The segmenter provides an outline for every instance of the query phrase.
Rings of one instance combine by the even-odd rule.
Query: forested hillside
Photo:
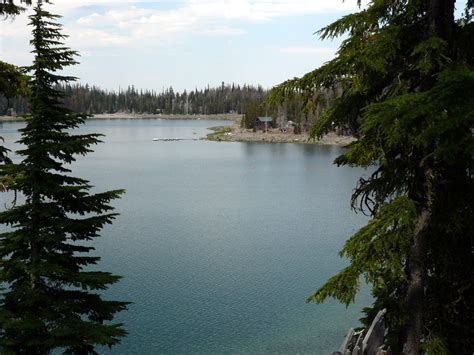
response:
[[[248,107],[260,102],[267,96],[267,91],[260,86],[227,84],[223,82],[220,87],[200,89],[195,89],[191,91],[175,92],[172,87],[166,89],[161,92],[146,90],[139,90],[130,85],[126,90],[110,91],[93,86],[78,84],[69,84],[59,88],[67,94],[64,101],[66,107],[76,112],[86,112],[90,114],[122,112],[137,113],[193,114],[244,113]],[[8,107],[6,98],[0,95],[0,114],[8,114],[12,113],[21,114],[27,112],[26,99],[22,97],[10,98],[10,107]]]

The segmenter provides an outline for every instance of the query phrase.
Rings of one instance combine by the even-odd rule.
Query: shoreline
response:
[[[270,143],[288,143],[344,146],[356,140],[353,136],[338,136],[334,131],[325,135],[318,140],[311,140],[308,133],[295,134],[288,132],[280,132],[277,128],[269,129],[267,132],[261,131],[254,132],[250,129],[241,128],[239,123],[241,118],[241,114],[223,114],[201,115],[156,114],[130,114],[121,112],[112,114],[96,114],[89,118],[92,120],[137,119],[181,120],[203,120],[222,121],[226,120],[236,122],[231,125],[208,127],[212,132],[202,139],[211,141],[226,142],[247,142]],[[0,122],[20,122],[24,121],[24,116],[0,116]]]
[[[328,145],[333,145],[344,146],[357,140],[352,136],[348,136],[338,135],[334,132],[330,132],[319,139],[314,140],[310,139],[308,133],[295,134],[290,132],[280,132],[277,128],[269,129],[267,132],[261,131],[254,132],[250,129],[241,128],[239,124],[235,124],[230,126],[220,126],[208,128],[213,132],[207,135],[207,140],[223,142],[248,142],[271,143],[292,143],[305,144]]]
[[[223,120],[227,120],[236,122],[240,122],[242,115],[240,114],[229,113],[223,114],[162,114],[140,113],[128,113],[119,112],[110,114],[111,113],[96,114],[92,115],[91,119],[153,119],[176,120],[217,120],[215,121]]]
[[[119,112],[115,113],[111,113],[93,114],[89,119],[105,120],[108,119],[152,119],[175,120],[214,120],[218,121],[223,120],[228,120],[236,122],[240,122],[242,115],[240,114],[187,114],[189,115],[181,114],[161,114],[139,113],[132,113]],[[24,121],[24,115],[19,115],[17,116],[0,116],[0,122],[15,122]]]

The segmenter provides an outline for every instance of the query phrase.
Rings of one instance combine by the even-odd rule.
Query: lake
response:
[[[205,136],[208,127],[223,123],[214,121],[120,119],[116,120],[90,120],[79,131],[104,133],[104,143],[94,147],[95,151],[74,164],[74,174],[91,179],[95,192],[124,187],[128,193],[114,203],[120,215],[94,243],[101,258],[100,269],[124,276],[123,280],[105,292],[108,298],[133,302],[128,311],[118,315],[117,319],[124,322],[130,335],[112,350],[100,349],[101,353],[125,354],[190,353],[299,353],[330,354],[338,348],[349,327],[359,326],[360,307],[371,304],[366,288],[349,309],[331,299],[322,305],[305,304],[306,297],[346,263],[336,255],[346,239],[367,221],[364,217],[351,211],[349,204],[351,193],[359,177],[366,172],[360,169],[333,166],[332,161],[344,151],[341,147],[294,144],[230,143],[195,140],[156,142],[152,138],[178,138],[191,139]],[[0,131],[8,147],[13,148],[21,123],[4,123]]]

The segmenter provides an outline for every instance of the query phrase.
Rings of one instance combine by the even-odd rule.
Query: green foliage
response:
[[[228,126],[215,126],[217,127],[212,127],[209,129],[214,131],[214,132],[207,135],[207,139],[215,141],[220,140],[220,139],[225,133],[229,133],[232,132],[232,128]]]
[[[246,128],[249,129],[255,128],[257,117],[263,115],[265,111],[262,100],[258,100],[260,101],[256,101],[247,103],[244,109],[244,116],[241,122],[241,126]]]
[[[424,1],[400,1],[374,0],[359,12],[344,17],[318,32],[322,38],[331,38],[347,34],[335,58],[301,78],[286,81],[273,89],[271,95],[272,100],[282,100],[292,93],[302,93],[308,101],[304,107],[311,107],[316,94],[323,89],[342,87],[342,95],[331,101],[331,106],[325,110],[310,132],[314,138],[322,135],[334,125],[347,125],[359,139],[348,146],[348,150],[335,160],[338,165],[373,167],[370,177],[361,178],[352,198],[353,207],[370,214],[372,218],[369,223],[347,241],[340,255],[349,259],[349,265],[330,279],[307,299],[318,303],[331,296],[346,304],[352,302],[358,290],[361,276],[371,285],[375,301],[372,307],[364,309],[363,324],[368,325],[379,309],[386,308],[388,331],[386,341],[395,353],[401,353],[404,343],[413,331],[413,318],[421,316],[424,327],[418,340],[427,353],[470,353],[474,347],[472,331],[474,299],[472,271],[474,266],[473,247],[474,214],[472,203],[474,196],[474,137],[474,57],[473,2],[468,0],[464,17],[455,22],[452,3],[436,0]],[[422,289],[420,306],[407,312],[413,285],[412,273],[416,265],[421,265]]]
[[[346,257],[350,260],[350,264],[336,275],[331,278],[313,294],[308,297],[308,301],[319,303],[323,302],[327,297],[333,297],[347,305],[354,301],[355,296],[359,288],[359,278],[364,274],[366,282],[370,282],[376,287],[386,287],[386,280],[403,280],[405,259],[407,251],[410,246],[410,236],[413,231],[414,225],[415,207],[413,201],[401,196],[383,206],[369,223],[348,239],[339,255]],[[381,264],[387,267],[381,268]]]
[[[53,21],[59,17],[44,10],[40,1],[30,18],[33,31],[34,63],[29,69],[32,73],[30,84],[31,91],[30,106],[31,111],[19,142],[26,148],[17,152],[24,159],[18,164],[6,164],[1,167],[1,175],[14,177],[11,182],[12,188],[24,196],[25,203],[0,213],[0,223],[9,226],[9,230],[0,234],[0,283],[6,287],[0,294],[0,353],[5,354],[15,353],[36,354],[45,354],[56,348],[63,348],[68,353],[94,353],[94,345],[116,345],[126,333],[121,323],[111,323],[114,314],[127,308],[126,302],[104,300],[99,292],[119,280],[119,276],[91,269],[101,258],[89,254],[95,249],[86,243],[99,236],[99,231],[116,217],[109,202],[123,194],[122,189],[94,194],[89,193],[91,186],[87,180],[71,176],[67,164],[74,162],[77,155],[84,155],[91,151],[90,146],[99,142],[100,135],[94,134],[76,135],[71,131],[82,123],[86,116],[76,114],[61,105],[63,94],[54,87],[60,82],[66,82],[75,78],[57,74],[62,68],[76,63],[73,57],[77,53],[61,46],[61,26]]]
[[[330,279],[314,293],[308,297],[307,302],[321,303],[328,297],[335,298],[347,306],[353,301],[359,289],[361,276],[368,283],[373,284],[372,293],[377,302],[374,306],[377,311],[383,308],[387,309],[386,323],[390,325],[388,337],[393,338],[394,334],[404,319],[405,311],[400,305],[401,300],[398,294],[401,290],[406,289],[407,281],[404,270],[408,251],[411,245],[411,237],[413,233],[416,210],[414,202],[404,196],[400,196],[381,207],[368,224],[348,239],[340,253],[342,257],[348,258],[350,264]],[[362,320],[365,326],[369,326],[377,312],[367,307],[364,311],[368,316]]]
[[[3,96],[6,100],[7,104],[6,106],[7,112],[10,105],[10,100],[16,96],[23,95],[28,95],[29,91],[28,86],[28,77],[22,73],[22,71],[16,66],[0,61],[0,98]],[[12,177],[0,174],[0,192],[5,192],[11,184]],[[8,149],[1,145],[0,146],[0,164],[11,163],[11,161],[8,157]],[[0,138],[3,142],[2,136]],[[0,112],[1,115],[4,112]]]
[[[19,1],[20,5],[19,6],[17,1],[16,5],[14,0],[0,0],[0,16],[14,16],[18,15],[26,9],[22,5],[22,4],[29,5],[31,5],[32,1],[30,0],[21,0]]]
[[[443,56],[443,52],[445,51],[446,47],[446,42],[436,36],[432,36],[421,42],[414,47],[412,54],[411,54],[414,60],[413,68],[419,71],[422,75],[426,75],[437,68],[442,67],[446,62],[447,58]]]
[[[422,348],[426,353],[428,355],[444,355],[449,354],[449,350],[447,346],[446,341],[440,338],[437,338],[425,343]]]
[[[85,112],[89,114],[114,113],[118,112],[129,113],[171,114],[182,115],[220,114],[225,113],[243,113],[248,105],[260,101],[267,95],[267,91],[259,86],[227,84],[219,87],[208,87],[204,89],[196,89],[189,91],[177,92],[170,87],[159,93],[152,90],[138,90],[131,85],[125,90],[105,90],[98,87],[75,83],[73,84],[60,84],[57,89],[66,93],[63,102],[66,107],[77,112]],[[24,97],[17,97],[11,100],[18,113],[27,113],[28,109]],[[0,111],[4,107],[4,103],[0,101]]]
[[[7,101],[7,105],[6,109],[10,108],[9,107],[9,103],[11,99],[17,96],[29,96],[28,81],[28,77],[22,73],[22,71],[17,67],[13,65],[0,61],[0,95],[3,95]]]

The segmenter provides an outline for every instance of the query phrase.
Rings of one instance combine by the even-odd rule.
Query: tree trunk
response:
[[[413,239],[413,243],[408,256],[408,265],[407,269],[409,278],[406,301],[407,305],[408,320],[405,329],[406,338],[404,346],[403,353],[409,355],[418,355],[423,334],[423,318],[425,279],[425,264],[427,249],[427,236],[429,229],[429,223],[431,216],[430,208],[432,191],[431,178],[432,173],[430,169],[423,168],[422,163],[420,167],[424,172],[423,195],[417,200],[421,202],[419,212],[416,221]],[[454,25],[454,14],[455,0],[429,0],[427,11],[430,32],[446,41],[448,45],[448,54],[451,47]]]
[[[448,42],[451,42],[454,25],[454,16],[455,0],[430,0],[428,10],[428,14],[430,30],[438,36]]]
[[[40,223],[41,219],[38,217],[38,213],[41,209],[40,204],[40,198],[38,192],[33,192],[31,199],[33,204],[31,220],[32,220],[32,227],[30,239],[30,262],[33,267],[36,267],[36,263],[38,259],[39,247],[37,241],[41,227]],[[29,270],[30,284],[31,290],[35,290],[39,285],[39,278],[37,274],[34,270]]]
[[[426,249],[426,234],[430,213],[428,208],[423,208],[417,218],[413,240],[413,244],[410,250],[409,259],[409,283],[406,298],[408,318],[406,333],[406,342],[404,348],[404,354],[411,355],[419,355],[419,345],[422,338],[423,319],[425,271],[424,269]]]
[[[431,213],[430,209],[432,190],[431,177],[432,173],[430,169],[424,171],[424,184],[423,188],[424,196],[422,204],[417,217],[414,230],[413,241],[408,257],[408,268],[409,280],[406,299],[408,319],[406,327],[406,338],[403,353],[407,355],[418,355],[423,332],[424,297],[425,281],[425,264],[427,248],[427,237]]]

